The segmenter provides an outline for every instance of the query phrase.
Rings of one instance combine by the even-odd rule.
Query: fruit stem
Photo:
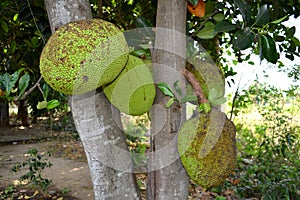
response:
[[[194,95],[199,98],[198,99],[199,103],[202,104],[209,103],[208,99],[205,96],[201,87],[199,83],[193,74],[186,69],[183,69],[182,71],[182,75],[189,81],[192,86],[194,91]]]

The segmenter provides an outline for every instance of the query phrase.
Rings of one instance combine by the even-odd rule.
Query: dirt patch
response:
[[[0,186],[3,188],[17,183],[20,177],[29,171],[23,170],[13,174],[11,170],[15,163],[24,161],[26,158],[24,154],[30,149],[35,148],[41,153],[45,153],[49,151],[55,153],[47,159],[53,164],[53,166],[44,170],[44,176],[53,182],[53,183],[49,189],[49,193],[55,194],[59,191],[64,191],[76,198],[81,199],[90,200],[94,199],[92,184],[89,169],[87,163],[85,160],[84,153],[82,146],[79,141],[73,141],[72,145],[70,145],[70,141],[65,141],[67,134],[55,132],[43,132],[33,129],[27,129],[27,131],[17,130],[13,128],[13,129],[3,131],[3,129],[0,129],[0,138],[2,138],[2,142],[0,144]],[[64,140],[52,139],[59,135],[60,138],[64,138]],[[70,146],[81,150],[68,150]],[[73,155],[74,159],[70,159],[69,155]],[[78,148],[74,147],[78,146]]]

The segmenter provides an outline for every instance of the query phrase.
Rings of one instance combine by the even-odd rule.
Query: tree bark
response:
[[[185,105],[176,103],[169,108],[165,107],[168,98],[158,90],[154,108],[151,113],[151,148],[152,152],[161,151],[167,156],[154,156],[150,162],[150,166],[155,163],[157,170],[148,173],[147,196],[147,200],[183,200],[188,198],[188,189],[189,179],[184,169],[181,164],[178,153],[177,144],[177,137],[178,131],[181,125],[185,120],[186,116]],[[154,78],[156,83],[161,82],[165,82],[172,86],[178,79],[182,90],[185,88],[185,79],[180,75],[185,66],[186,44],[186,39],[185,35],[186,29],[186,1],[180,0],[158,0],[157,18],[155,44],[152,54],[153,67]]]
[[[87,157],[94,189],[95,200],[110,200],[139,199],[140,197],[138,188],[134,174],[130,173],[131,169],[132,163],[121,124],[120,117],[120,113],[113,108],[103,93],[96,93],[93,91],[82,95],[72,96],[68,97],[77,130],[84,146]],[[45,3],[51,27],[52,33],[61,26],[69,22],[83,19],[92,18],[91,8],[88,0],[46,0]],[[125,167],[129,168],[123,172]]]
[[[29,126],[28,110],[27,103],[26,105],[26,100],[19,100],[18,105],[18,118],[22,119],[21,120],[21,125],[24,126]]]
[[[8,102],[0,102],[0,127],[8,127],[9,125],[9,106]]]

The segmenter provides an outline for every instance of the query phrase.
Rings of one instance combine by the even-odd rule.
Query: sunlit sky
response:
[[[238,74],[234,76],[235,84],[230,87],[226,84],[226,94],[235,92],[240,80],[240,86],[239,91],[243,89],[247,89],[247,85],[248,87],[258,76],[258,80],[269,84],[275,86],[284,90],[289,88],[292,85],[300,85],[300,81],[295,82],[290,78],[288,78],[286,73],[282,72],[278,72],[278,69],[272,63],[268,63],[265,59],[260,64],[259,55],[252,55],[251,59],[256,65],[250,65],[246,63],[235,65],[237,66],[232,66]],[[300,40],[300,18],[297,19],[293,18],[284,24],[288,27],[296,26],[296,31],[295,36]],[[286,66],[292,66],[296,64],[300,64],[300,58],[295,56],[295,60],[293,61],[286,59],[284,55],[281,55],[280,58]],[[265,77],[266,74],[269,77]]]

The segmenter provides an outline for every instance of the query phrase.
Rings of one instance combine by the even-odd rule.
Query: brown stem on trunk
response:
[[[209,102],[207,98],[206,98],[200,85],[195,76],[190,72],[186,69],[183,69],[182,71],[182,75],[189,81],[192,86],[194,91],[194,95],[197,97],[198,97],[200,105],[201,104],[207,103]]]

